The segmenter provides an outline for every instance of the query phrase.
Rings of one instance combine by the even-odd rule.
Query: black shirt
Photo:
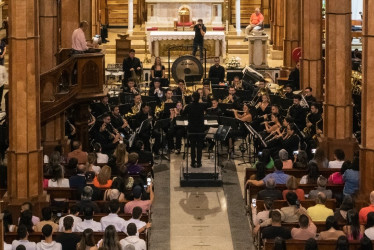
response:
[[[209,74],[209,78],[218,78],[220,82],[224,82],[225,72],[225,70],[223,66],[219,65],[218,64],[218,68],[216,65],[214,65],[210,67]]]
[[[134,68],[136,74],[140,76],[141,70],[137,70],[138,66],[139,67],[141,68],[141,64],[139,58],[135,57],[132,59],[129,57],[128,57],[124,59],[123,64],[123,70],[125,74],[125,79],[127,79],[131,77],[132,76],[131,73],[130,69],[133,68]]]
[[[271,227],[267,227],[262,230],[262,236],[261,234],[262,239],[273,239],[277,237],[281,237],[286,240],[291,238],[291,233],[289,229],[279,226],[269,226]]]
[[[154,73],[154,78],[155,78],[157,77],[162,78],[162,71],[166,69],[165,68],[162,64],[161,66],[161,70],[156,70],[156,66],[154,64],[151,68],[152,71],[153,69]]]
[[[61,243],[62,247],[62,250],[67,250],[76,249],[77,244],[80,240],[81,238],[78,234],[74,233],[61,233],[57,235],[56,242]]]
[[[259,200],[265,200],[265,198],[269,198],[273,200],[283,200],[282,192],[279,190],[275,189],[271,189],[265,188],[267,189],[262,190],[258,193],[257,198]]]
[[[192,103],[188,105],[187,105],[183,113],[188,115],[188,132],[195,133],[200,133],[204,132],[204,117],[205,105],[200,103]]]
[[[194,42],[198,43],[202,43],[204,39],[205,38],[201,35],[200,26],[201,25],[202,27],[202,29],[205,33],[206,31],[206,27],[202,24],[197,24],[194,27],[195,34],[194,41]]]
[[[300,88],[300,74],[299,69],[295,68],[290,74],[288,80],[290,85],[291,84],[293,86],[293,90],[299,90]]]

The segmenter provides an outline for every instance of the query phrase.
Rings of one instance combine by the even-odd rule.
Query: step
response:
[[[248,54],[248,49],[229,49],[228,52],[230,54]]]
[[[248,44],[230,44],[230,43],[226,46],[230,49],[248,49]]]

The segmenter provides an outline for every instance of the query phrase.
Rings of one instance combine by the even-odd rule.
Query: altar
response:
[[[193,45],[193,40],[195,35],[195,31],[152,31],[147,35],[149,50],[151,55],[156,57],[159,56],[168,56],[168,48],[173,46],[184,45]],[[224,59],[226,56],[226,48],[225,33],[222,31],[207,31],[204,37],[204,46],[207,50],[207,57],[217,57],[222,56]],[[189,52],[192,53],[192,50]]]

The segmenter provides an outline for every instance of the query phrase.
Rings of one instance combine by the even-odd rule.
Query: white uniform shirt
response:
[[[77,224],[82,222],[82,219],[79,217],[72,215],[67,215],[67,216],[71,216],[72,217],[74,221],[72,229],[73,232],[77,232],[76,230],[76,226]],[[66,216],[65,216],[59,219],[59,232],[63,232],[65,229],[63,225],[63,221]]]
[[[13,240],[12,245],[12,249],[16,249],[17,247],[18,246],[22,244],[23,245],[26,247],[26,250],[36,250],[36,244],[35,242],[31,242],[27,240]]]
[[[110,213],[110,214],[104,217],[102,217],[100,221],[102,226],[102,230],[105,231],[106,227],[110,225],[112,225],[116,228],[117,232],[121,232],[126,224],[126,221],[122,218],[121,218],[115,213]]]
[[[76,231],[79,232],[83,232],[85,229],[90,228],[95,232],[102,232],[102,228],[101,223],[97,222],[92,219],[90,220],[84,220],[76,225]]]
[[[146,223],[138,219],[136,219],[130,218],[132,219],[127,220],[123,232],[127,234],[127,227],[130,223],[134,223],[136,225],[137,229],[137,234],[135,235],[139,236],[139,232],[138,232],[142,227],[146,226]]]

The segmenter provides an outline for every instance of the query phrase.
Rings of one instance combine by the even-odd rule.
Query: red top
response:
[[[263,21],[264,20],[264,16],[260,13],[258,15],[255,13],[253,13],[250,18],[250,23],[256,25]]]
[[[362,208],[359,213],[359,220],[361,225],[365,225],[367,221],[367,214],[371,212],[374,212],[374,205],[370,205],[366,207],[364,207]]]
[[[97,176],[96,176],[93,181],[94,186],[98,188],[106,188],[104,189],[110,188],[112,184],[112,180],[110,178],[105,185],[101,185],[98,181]]]
[[[283,198],[285,201],[286,199],[286,195],[289,191],[294,192],[297,194],[298,200],[305,200],[304,192],[305,191],[301,189],[297,189],[295,190],[285,190],[282,192]]]

